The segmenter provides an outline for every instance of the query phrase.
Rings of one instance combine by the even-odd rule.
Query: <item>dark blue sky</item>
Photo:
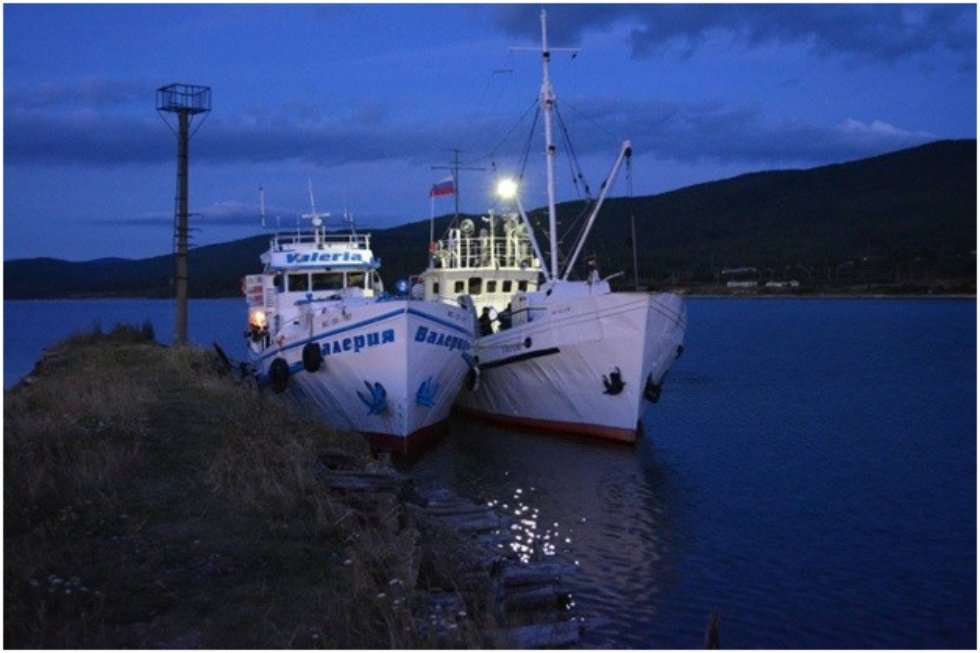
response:
[[[213,109],[192,139],[190,200],[195,244],[209,244],[258,234],[258,186],[265,186],[267,211],[290,227],[308,207],[307,182],[313,182],[318,208],[339,217],[346,207],[365,229],[429,218],[428,187],[443,178],[455,147],[468,165],[489,169],[462,175],[461,208],[475,212],[493,207],[491,169],[513,170],[524,148],[531,122],[520,118],[536,103],[540,76],[539,57],[508,48],[538,44],[540,5],[50,5],[4,4],[4,259],[40,256],[84,260],[108,256],[139,258],[171,252],[177,140],[155,111],[155,88],[175,82],[212,86]],[[576,57],[556,52],[552,70],[560,107],[589,183],[597,189],[624,138],[634,142],[633,193],[644,195],[757,170],[806,167],[861,158],[941,138],[976,138],[976,9],[975,5],[592,5],[547,5],[552,45],[582,48]],[[527,207],[545,202],[540,182],[529,175],[522,196]],[[558,168],[559,197],[576,197],[567,163]],[[529,166],[540,167],[540,145],[534,141]],[[439,199],[436,213],[451,212],[452,199]],[[622,179],[614,194],[627,192]]]

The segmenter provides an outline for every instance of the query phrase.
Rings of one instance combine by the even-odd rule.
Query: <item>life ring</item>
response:
[[[269,370],[269,377],[271,386],[274,392],[278,394],[284,392],[288,384],[289,372],[289,366],[285,359],[278,357],[271,362]]]
[[[317,344],[310,342],[303,347],[302,354],[303,367],[307,371],[313,373],[317,372],[321,367],[323,360],[321,349]]]

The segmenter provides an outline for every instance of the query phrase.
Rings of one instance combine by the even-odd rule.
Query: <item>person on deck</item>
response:
[[[484,307],[481,315],[478,320],[479,324],[480,335],[483,336],[489,335],[493,333],[492,324],[492,318],[490,314],[490,307]]]

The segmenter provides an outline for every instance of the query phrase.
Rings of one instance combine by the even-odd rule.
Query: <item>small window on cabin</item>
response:
[[[273,278],[273,283],[275,287],[278,292],[283,292],[284,288],[283,283],[284,281],[282,273],[276,273]]]
[[[486,283],[486,293],[495,293],[496,291],[497,284],[496,280],[488,280]]]
[[[513,288],[512,281],[510,280],[505,280],[502,284],[502,288],[504,293],[511,293]]]
[[[309,275],[304,273],[302,274],[288,274],[288,292],[303,292],[309,290]]]
[[[433,295],[437,295],[439,294],[440,286],[439,282],[433,282],[431,288],[432,288],[431,293]]]
[[[359,287],[363,288],[365,284],[365,278],[366,276],[364,272],[352,272],[347,274],[347,287]]]
[[[527,290],[528,285],[526,280],[522,280],[518,281],[518,291],[519,291],[523,292]]]
[[[454,293],[458,294],[464,292],[465,288],[465,283],[462,281],[456,281],[454,284]]]
[[[312,290],[317,291],[339,290],[343,288],[343,277],[342,273],[314,273],[312,276]]]
[[[482,293],[482,278],[478,277],[471,277],[468,281],[468,294],[473,295],[478,295]]]

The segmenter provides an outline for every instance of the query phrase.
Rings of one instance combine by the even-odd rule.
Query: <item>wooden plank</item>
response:
[[[323,474],[324,481],[330,488],[335,489],[353,491],[398,492],[409,483],[408,479],[399,475],[389,472],[355,471],[329,471]]]
[[[504,571],[503,580],[506,586],[516,586],[530,584],[539,584],[549,582],[560,581],[563,576],[567,576],[578,572],[579,568],[573,565],[558,563],[541,562],[509,567]]]
[[[509,591],[504,598],[504,612],[520,611],[562,606],[568,599],[570,593],[557,590],[553,585],[541,588],[536,588],[523,591]]]

